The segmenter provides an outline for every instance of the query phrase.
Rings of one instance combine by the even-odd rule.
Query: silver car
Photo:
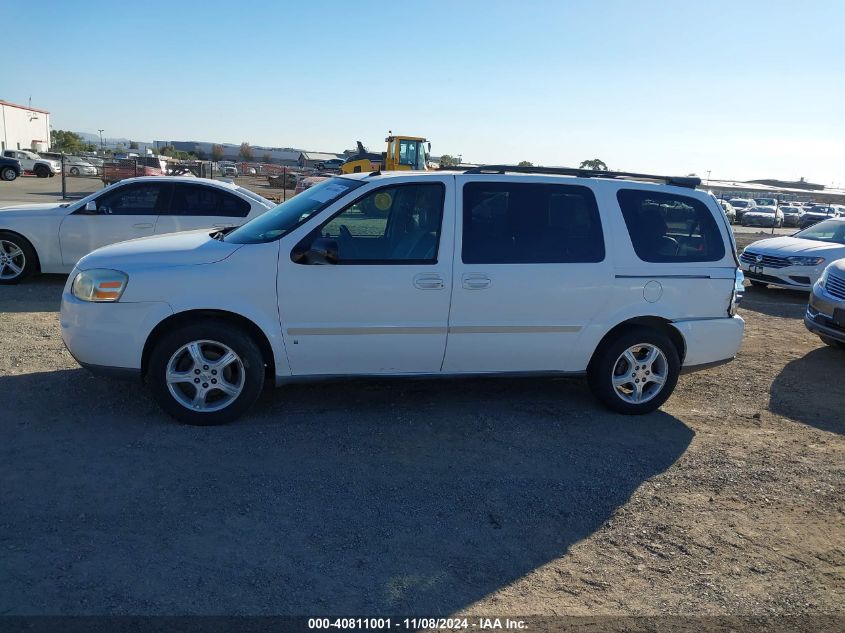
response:
[[[840,259],[827,266],[817,283],[813,285],[808,306],[804,319],[805,325],[809,331],[817,334],[824,343],[832,347],[845,350],[845,259]]]

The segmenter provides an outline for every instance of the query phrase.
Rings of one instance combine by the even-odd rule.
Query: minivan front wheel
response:
[[[217,425],[232,421],[248,410],[259,396],[264,382],[264,363],[260,349],[250,336],[236,327],[215,321],[203,321],[180,327],[165,335],[155,346],[150,357],[148,377],[155,399],[164,411],[182,423],[195,425]]]
[[[677,383],[680,367],[678,351],[670,338],[659,331],[642,326],[624,331],[604,344],[590,366],[588,373],[589,384],[595,396],[610,409],[624,414],[642,414],[654,411],[668,399]]]

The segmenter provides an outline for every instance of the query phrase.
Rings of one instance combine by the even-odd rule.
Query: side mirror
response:
[[[98,210],[97,205],[95,201],[90,201],[86,203],[85,207],[85,211],[88,213],[97,213]]]
[[[305,256],[305,263],[312,265],[333,265],[338,263],[339,259],[339,249],[337,240],[330,238],[320,237],[314,240]]]

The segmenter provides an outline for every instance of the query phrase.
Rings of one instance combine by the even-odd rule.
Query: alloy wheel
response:
[[[0,279],[7,280],[11,280],[16,278],[22,274],[26,266],[26,257],[24,252],[18,245],[13,242],[5,240],[0,240]]]
[[[616,395],[625,402],[636,404],[641,404],[650,401],[660,393],[668,377],[669,364],[662,350],[653,344],[641,343],[630,347],[621,354],[614,365],[612,373],[612,382]]]
[[[171,357],[167,364],[165,378],[169,392],[177,402],[186,408],[195,412],[208,413],[218,411],[228,406],[240,396],[245,384],[245,368],[242,360],[231,348],[220,342],[209,340],[200,340],[188,343],[179,348]]]

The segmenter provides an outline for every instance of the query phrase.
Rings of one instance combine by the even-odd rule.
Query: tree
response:
[[[264,153],[262,157],[262,162],[266,163],[270,163],[272,162],[272,158],[270,153]]]
[[[205,153],[202,149],[197,148],[195,151],[196,157],[200,160],[206,160],[207,157]]]
[[[139,149],[139,146],[137,141],[134,141],[130,140],[129,145],[129,149],[133,149],[135,150]]]
[[[163,156],[172,156],[175,154],[175,150],[174,146],[166,145],[160,148],[160,154]]]
[[[600,159],[595,159],[582,161],[578,168],[583,169],[588,169],[600,171],[607,171],[608,167],[605,162]]]
[[[520,167],[532,167],[534,166],[532,162],[523,160],[518,163],[519,168]]]
[[[93,151],[97,148],[91,143],[85,143],[79,134],[70,131],[60,130],[53,130],[51,133],[51,149],[56,152],[61,152],[73,154],[83,151]]]
[[[224,155],[224,148],[218,144],[214,144],[211,149],[212,159],[216,162],[222,160]]]
[[[460,164],[459,159],[447,154],[445,154],[440,157],[440,166],[443,167],[450,166],[454,166]]]
[[[253,158],[253,151],[251,147],[248,142],[242,142],[240,147],[239,154],[245,161],[251,161]]]

